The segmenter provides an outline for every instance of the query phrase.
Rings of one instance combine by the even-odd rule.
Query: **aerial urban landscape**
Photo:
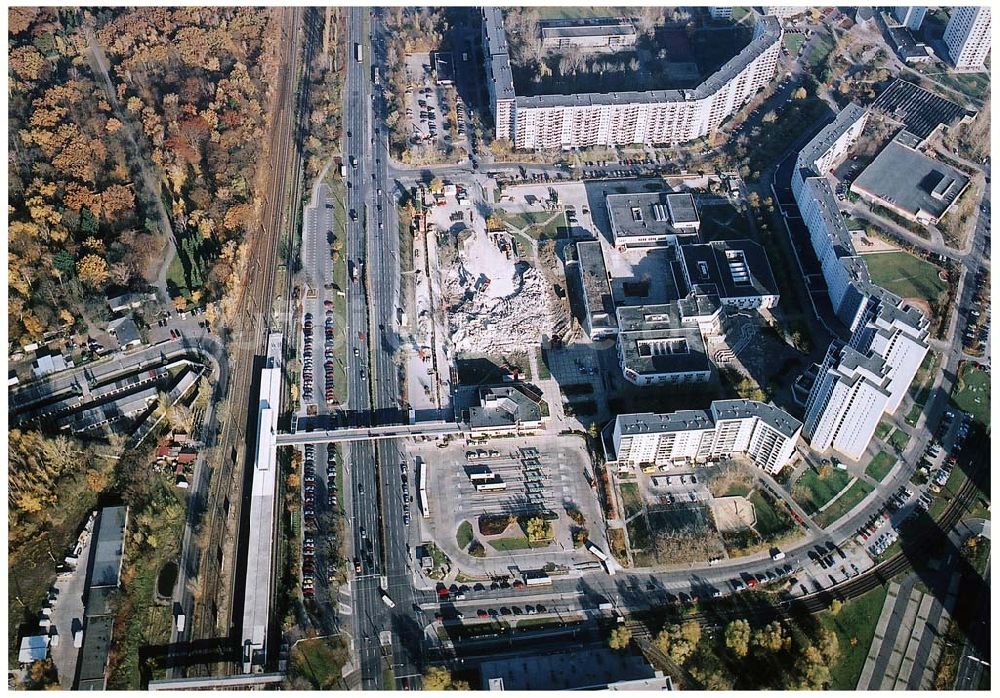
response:
[[[8,688],[22,690],[990,690],[990,7],[142,6],[8,8]]]

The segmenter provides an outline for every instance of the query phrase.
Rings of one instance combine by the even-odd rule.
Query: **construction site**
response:
[[[566,322],[554,288],[562,274],[561,267],[544,272],[539,268],[538,251],[533,240],[517,235],[484,219],[482,201],[473,202],[465,188],[447,183],[433,193],[427,187],[417,187],[413,222],[415,279],[408,398],[413,409],[448,410],[451,387],[448,370],[461,355],[493,355],[530,352]]]

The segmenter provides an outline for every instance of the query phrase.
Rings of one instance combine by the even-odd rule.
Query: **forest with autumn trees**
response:
[[[9,327],[13,343],[39,340],[60,329],[86,330],[89,323],[105,319],[104,298],[108,292],[146,289],[155,284],[180,305],[217,298],[225,292],[243,233],[255,216],[254,198],[259,150],[264,138],[269,84],[274,84],[277,27],[269,8],[143,8],[100,9],[16,8],[9,10],[9,143]],[[109,93],[87,39],[103,48],[113,92]],[[164,275],[160,267],[168,263],[168,238],[172,235],[178,255]]]

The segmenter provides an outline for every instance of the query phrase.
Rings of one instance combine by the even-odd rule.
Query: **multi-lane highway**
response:
[[[373,92],[372,51],[382,44],[372,40],[372,24],[378,20],[363,7],[349,10],[348,35],[350,56],[344,107],[345,121],[344,153],[349,164],[347,198],[349,211],[347,251],[349,263],[360,269],[359,280],[349,282],[347,336],[348,412],[352,426],[399,422],[399,379],[395,361],[399,274],[398,254],[399,238],[398,222],[388,170],[387,140],[376,114],[383,106],[381,97]],[[356,650],[360,658],[363,689],[385,689],[382,640],[384,631],[391,633],[391,668],[398,681],[418,673],[410,654],[414,646],[419,647],[419,630],[408,615],[412,600],[399,464],[404,461],[397,445],[358,441],[348,447],[351,528],[354,553],[363,571],[353,579],[352,592]],[[391,610],[381,597],[383,588],[396,605]],[[361,46],[361,61],[356,60]]]
[[[366,138],[371,122],[371,100],[367,9],[353,6],[348,13],[348,45],[349,55],[344,106],[345,138],[343,152],[351,166],[348,173],[347,208],[355,213],[348,217],[346,251],[349,264],[361,269],[358,280],[349,282],[347,293],[347,410],[352,425],[367,424],[371,413],[371,393],[368,381],[370,360],[367,339],[369,324],[367,264],[369,215],[366,210],[370,205],[372,150],[370,139]],[[380,597],[381,553],[379,535],[378,490],[374,448],[371,442],[361,441],[350,444],[344,466],[347,470],[346,481],[350,483],[349,506],[353,556],[360,564],[361,572],[352,575],[352,606],[355,650],[359,656],[363,690],[377,690],[383,688],[380,636],[384,606]],[[354,60],[360,45],[362,61]]]

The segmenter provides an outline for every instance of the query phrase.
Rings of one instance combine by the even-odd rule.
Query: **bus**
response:
[[[387,592],[383,589],[380,589],[381,598],[384,604],[389,608],[394,608],[396,604],[394,602],[389,596]]]
[[[361,63],[363,59],[362,48],[361,43],[355,43],[355,48],[356,62]]]
[[[479,492],[498,491],[502,491],[506,490],[506,483],[499,479],[475,484],[475,489]]]
[[[469,475],[469,478],[473,483],[490,481],[496,479],[496,474],[492,472],[487,470],[482,472],[476,472]]]

